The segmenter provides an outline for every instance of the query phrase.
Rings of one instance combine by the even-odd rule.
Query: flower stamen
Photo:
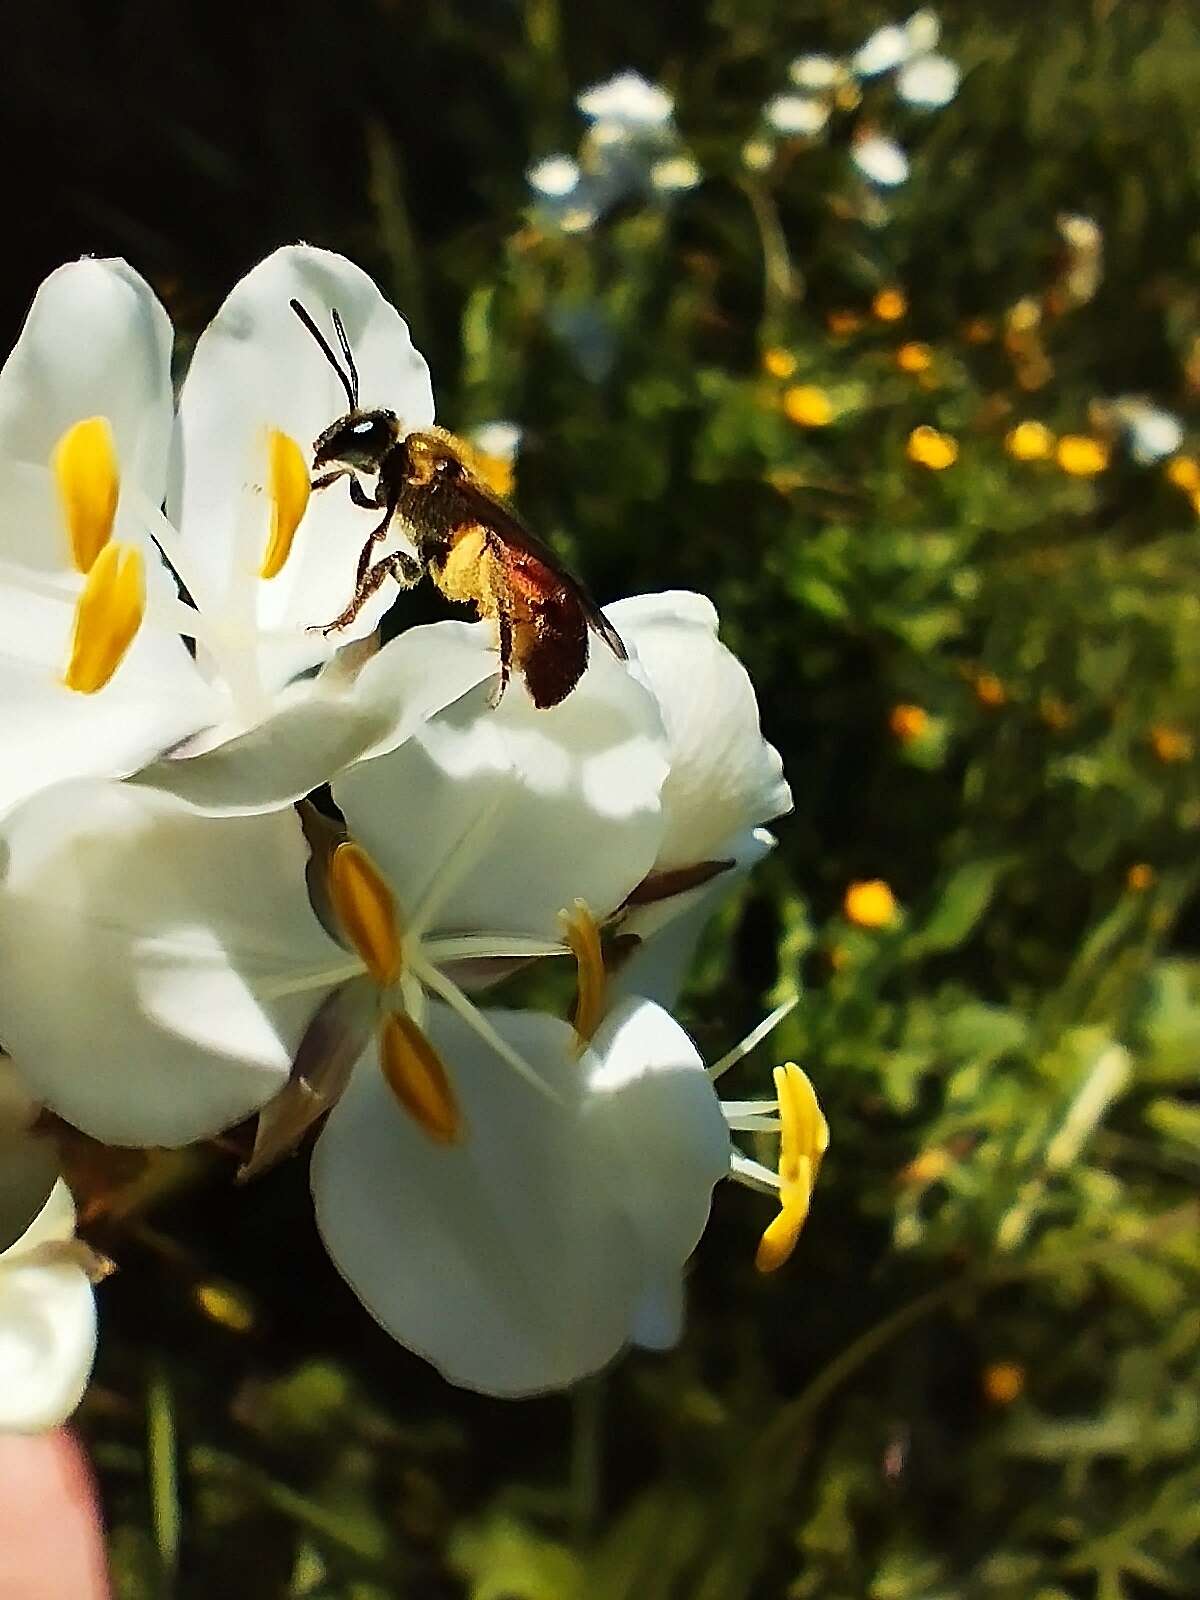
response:
[[[64,680],[68,688],[89,695],[102,689],[113,676],[137,634],[145,614],[146,602],[144,562],[140,551],[132,546],[110,542],[95,556],[76,604],[72,641]]]
[[[51,459],[71,551],[71,560],[79,573],[88,574],[101,551],[111,540],[119,496],[119,469],[111,425],[106,417],[97,416],[77,422],[60,437]]]
[[[271,580],[281,572],[289,557],[297,530],[307,508],[311,490],[309,470],[300,446],[291,436],[276,428],[270,428],[267,433],[268,489],[270,504],[270,531],[259,574],[260,579]]]
[[[385,1081],[400,1105],[435,1143],[449,1145],[461,1141],[464,1129],[462,1114],[445,1066],[430,1041],[410,1016],[400,1011],[384,1015],[379,1032],[379,1061]]]
[[[371,978],[382,987],[390,986],[401,974],[404,959],[403,942],[395,899],[386,880],[367,852],[349,840],[339,845],[330,859],[328,880],[330,899],[342,929],[362,960]]]
[[[604,962],[599,926],[584,900],[576,899],[571,910],[559,912],[559,921],[567,947],[575,957],[577,965],[577,996],[573,1019],[578,1051],[582,1051],[594,1036],[604,1016],[607,978]]]
[[[807,1075],[794,1062],[773,1071],[780,1116],[780,1152],[778,1169],[780,1212],[763,1233],[754,1262],[760,1273],[771,1273],[783,1265],[792,1254],[808,1214],[817,1174],[829,1141],[829,1129]]]

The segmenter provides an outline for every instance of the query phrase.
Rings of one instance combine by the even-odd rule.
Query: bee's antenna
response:
[[[293,297],[288,304],[312,336],[338,376],[347,395],[351,412],[357,409],[358,391],[357,373],[351,359],[350,367],[354,377],[353,383],[344,371],[327,340],[303,305]],[[335,311],[334,319],[344,351],[349,358],[349,353],[340,319]]]
[[[353,354],[340,314],[337,309],[333,307],[332,318],[351,381],[352,393],[352,409],[358,409],[359,387],[359,377]]]

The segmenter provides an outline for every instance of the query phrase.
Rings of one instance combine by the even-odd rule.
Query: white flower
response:
[[[483,453],[509,463],[514,461],[519,449],[524,431],[518,423],[504,420],[495,420],[480,425],[472,430],[469,436],[471,443]]]
[[[526,175],[530,187],[546,198],[561,199],[570,194],[578,185],[581,175],[578,163],[569,155],[558,153],[541,159],[529,168]]]
[[[909,174],[909,166],[906,154],[897,142],[879,133],[867,133],[863,137],[855,139],[851,147],[851,159],[862,175],[875,184],[885,187],[894,187],[905,182]]]
[[[795,135],[813,137],[821,132],[829,121],[830,111],[828,101],[790,93],[775,97],[764,106],[763,112],[764,120],[775,132],[787,136]]]
[[[923,8],[914,13],[906,22],[904,29],[909,50],[913,56],[930,53],[936,48],[941,36],[941,25],[936,13],[931,8]]]
[[[1183,442],[1184,430],[1180,419],[1141,396],[1122,396],[1101,409],[1107,411],[1124,434],[1131,457],[1140,465],[1150,465],[1176,452]]]
[[[660,130],[670,123],[674,109],[673,99],[662,87],[650,83],[637,71],[627,70],[581,92],[577,97],[576,104],[583,115],[593,122],[602,123],[634,133]]]
[[[0,1431],[36,1432],[58,1425],[74,1410],[82,1396],[94,1358],[96,1331],[94,1295],[86,1264],[88,1255],[74,1250],[74,1208],[68,1188],[60,1180],[25,1234],[0,1254]]]
[[[652,187],[663,194],[684,192],[699,185],[703,177],[700,167],[692,157],[685,153],[677,153],[654,162],[651,166],[649,176]]]
[[[597,651],[577,690],[552,711],[536,711],[518,684],[494,710],[484,684],[414,733],[402,720],[395,745],[377,728],[379,755],[335,775],[331,789],[354,842],[350,852],[314,856],[310,885],[331,932],[313,911],[304,879],[310,852],[291,808],[254,815],[197,815],[198,802],[219,813],[227,796],[275,781],[259,747],[223,752],[180,764],[189,795],[129,785],[67,784],[32,799],[1,828],[5,863],[0,889],[0,937],[8,962],[4,1041],[33,1091],[64,1118],[106,1142],[178,1144],[213,1133],[259,1108],[283,1087],[303,1045],[330,1055],[361,1047],[373,1029],[400,1048],[410,1018],[419,1029],[427,992],[471,1012],[450,973],[461,962],[518,959],[564,949],[557,913],[580,897],[607,917],[650,870],[661,838],[662,732],[654,699],[608,651]],[[490,649],[486,627],[449,624],[451,638],[473,672]],[[344,988],[349,994],[329,1048],[327,1003]],[[306,781],[304,749],[288,769]]]
[[[0,779],[0,810],[53,781],[76,775],[121,775],[204,729],[210,744],[264,720],[286,682],[372,628],[390,598],[384,590],[347,631],[326,637],[319,628],[346,603],[365,534],[362,511],[338,493],[308,501],[310,440],[348,405],[337,379],[287,303],[294,294],[322,321],[337,307],[356,349],[364,404],[388,402],[413,427],[433,418],[428,375],[398,316],[359,269],[327,252],[292,246],[270,257],[241,282],[198,344],[173,430],[170,323],[148,286],[122,262],[81,261],[52,274],[39,291],[17,345],[0,375],[0,705],[5,710],[6,760]],[[182,605],[158,551],[165,552],[197,608]],[[179,635],[198,641],[194,660]],[[168,491],[173,522],[160,509]]]
[[[960,70],[954,62],[938,54],[916,56],[901,67],[896,79],[896,91],[900,98],[910,105],[924,109],[941,109],[950,103],[956,94],[961,80]]]
[[[456,1065],[461,1128],[455,1141],[436,1144],[403,1112],[378,1072],[358,1068],[313,1152],[312,1185],[320,1230],[333,1260],[372,1313],[395,1338],[432,1361],[451,1381],[492,1394],[522,1396],[566,1385],[602,1367],[639,1334],[656,1343],[670,1342],[673,1328],[664,1324],[664,1286],[674,1286],[704,1227],[713,1185],[729,1171],[729,1138],[717,1102],[692,1042],[663,1010],[644,1001],[630,1001],[613,1011],[581,1054],[568,1025],[542,1014],[496,1011],[485,1013],[489,1025],[532,1065],[553,1095],[518,1095],[459,1017],[435,1005],[426,1028],[437,1054]]]
[[[617,993],[646,995],[668,1006],[676,1001],[701,932],[722,900],[773,847],[774,839],[761,825],[792,810],[792,798],[777,751],[762,737],[756,695],[745,668],[719,639],[717,613],[707,598],[678,591],[631,597],[605,609],[636,658],[637,668],[655,695],[667,734],[668,776],[662,788],[663,833],[652,871],[638,886],[622,911],[620,931],[641,941],[617,973]]]
[[[813,93],[825,92],[835,88],[845,78],[845,69],[841,61],[826,54],[808,54],[794,59],[789,68],[789,77],[798,88]]]
[[[0,1060],[0,1431],[32,1432],[56,1426],[74,1410],[86,1384],[95,1349],[95,1312],[89,1269],[96,1261],[87,1248],[74,1242],[74,1210],[69,1191],[59,1178],[52,1144],[29,1131],[37,1109],[18,1082],[10,1062]]]

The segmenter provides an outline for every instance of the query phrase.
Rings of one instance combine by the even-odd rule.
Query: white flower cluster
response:
[[[378,649],[372,636],[390,594],[382,587],[344,630],[322,631],[348,600],[373,516],[336,485],[310,495],[311,442],[347,409],[342,384],[288,304],[298,300],[318,327],[344,327],[365,407],[389,408],[401,437],[433,424],[430,378],[401,318],[364,273],[340,256],[300,245],[279,250],[240,281],[198,343],[176,404],[171,382],[172,328],[152,290],[122,261],[80,260],[43,283],[0,379],[0,690],[5,709],[0,784],[0,1039],[10,1059],[0,1086],[0,1429],[46,1427],[70,1411],[86,1382],[96,1333],[91,1285],[106,1265],[73,1236],[74,1213],[37,1108],[113,1146],[182,1146],[259,1117],[248,1177],[289,1153],[322,1120],[310,1170],[317,1223],[333,1260],[373,1316],[455,1382],[504,1396],[547,1390],[599,1369],[630,1341],[666,1346],[679,1335],[683,1267],[704,1226],[714,1183],[730,1173],[776,1193],[781,1207],[759,1250],[764,1270],[784,1260],[802,1222],[827,1133],[806,1078],[789,1065],[766,1102],[721,1103],[713,1082],[763,1031],[708,1069],[670,1011],[696,940],[715,903],[772,845],[761,825],[791,808],[777,753],[761,737],[755,694],[705,598],[684,592],[634,596],[606,609],[629,659],[595,640],[579,684],[549,709],[536,709],[518,674],[499,696],[494,624],[447,621],[411,628]],[[480,1003],[484,991],[532,961],[574,960],[579,992],[573,1019]],[[736,1151],[730,1129],[776,1129],[782,1138],[778,1173]]]
[[[865,86],[889,78],[899,101],[922,112],[942,109],[955,98],[961,77],[957,64],[937,51],[941,25],[935,13],[927,8],[914,13],[905,24],[890,24],[877,30],[848,58],[812,53],[795,58],[788,71],[792,87],[767,102],[762,113],[763,130],[746,145],[745,158],[750,167],[765,167],[773,160],[776,139],[818,140],[824,136],[835,112],[859,112]],[[850,142],[850,157],[859,174],[878,191],[902,185],[909,176],[909,159],[903,147],[868,117],[857,121]],[[867,220],[883,220],[887,214],[878,206],[866,210]]]
[[[631,194],[661,200],[699,185],[703,174],[680,138],[674,122],[674,101],[668,92],[630,69],[581,92],[575,102],[588,124],[576,156],[556,152],[541,159],[528,169],[527,179],[534,196],[534,214],[544,224],[566,233],[586,232],[608,211]]]

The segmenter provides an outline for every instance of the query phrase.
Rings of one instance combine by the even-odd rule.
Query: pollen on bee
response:
[[[78,572],[87,574],[111,538],[119,496],[119,468],[111,425],[106,417],[96,416],[77,422],[61,436],[52,454],[52,465],[74,565]]]

